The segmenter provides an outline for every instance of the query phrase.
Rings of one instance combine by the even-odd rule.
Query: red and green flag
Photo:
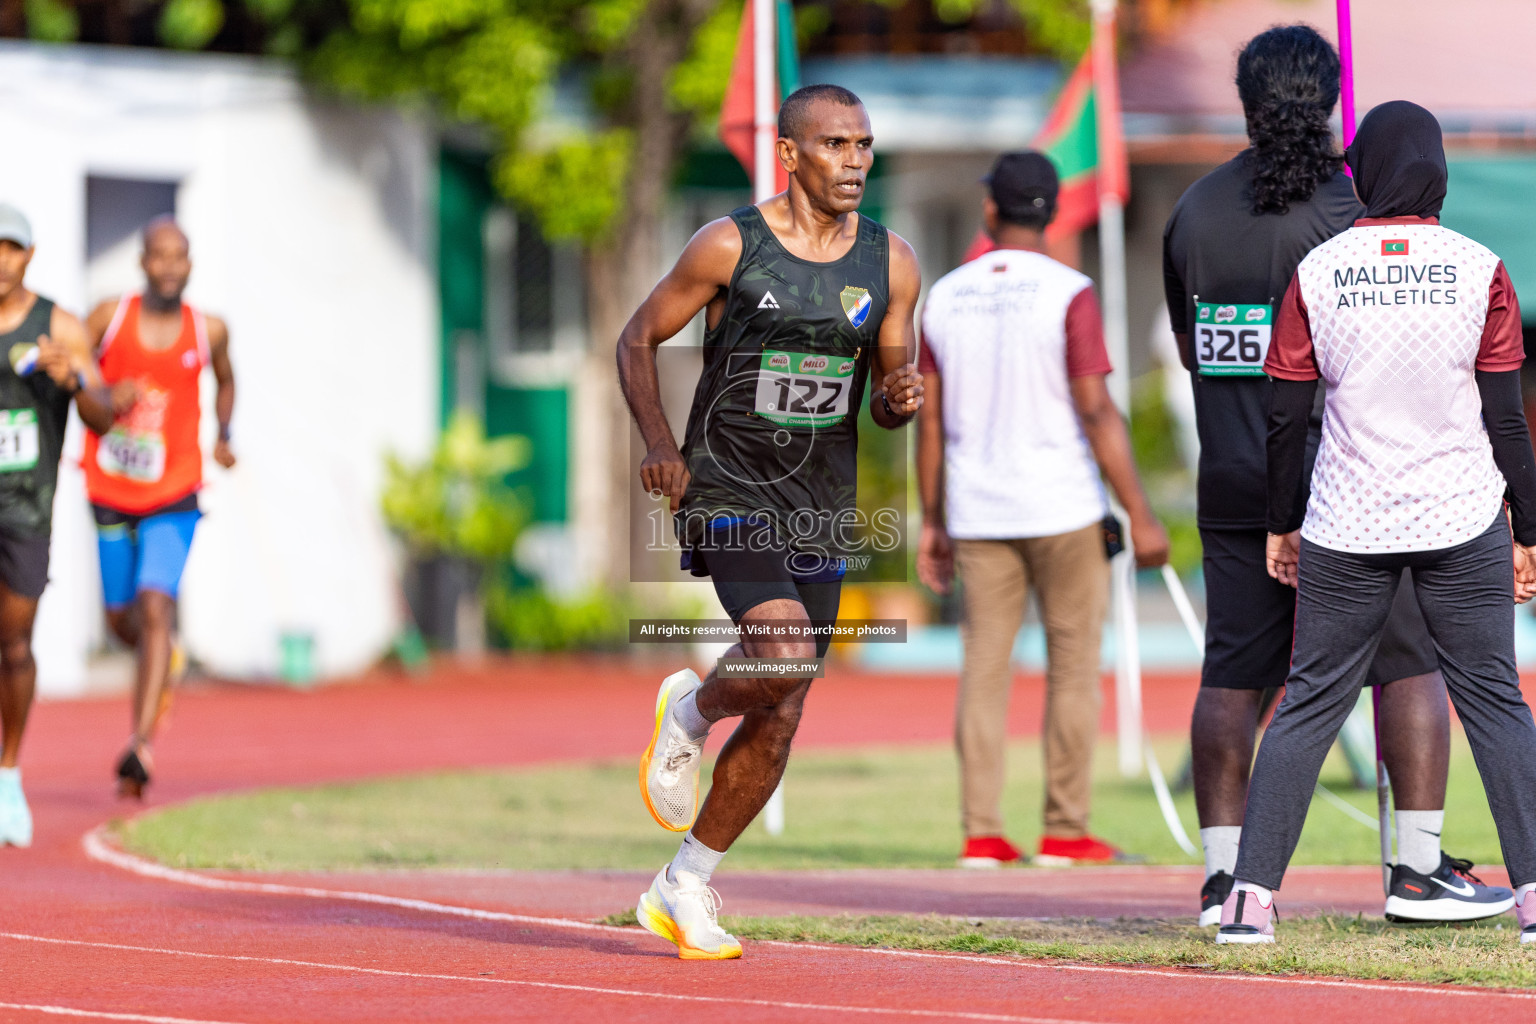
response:
[[[1114,195],[1124,202],[1128,194],[1128,171],[1118,106],[1118,93],[1111,40],[1108,56],[1095,68],[1100,48],[1097,44],[1082,59],[1067,82],[1032,145],[1053,160],[1061,182],[1056,216],[1047,233],[1054,237],[1075,234],[1098,222],[1100,196],[1104,194]]]
[[[1099,31],[1097,27],[1092,45],[1067,80],[1045,122],[1030,145],[1045,154],[1054,162],[1060,179],[1057,213],[1045,235],[1051,242],[1077,234],[1098,222],[1100,196],[1113,195],[1123,203],[1128,197],[1129,172],[1120,115],[1113,31]],[[982,231],[967,252],[966,261],[992,250],[992,243]]]
[[[768,71],[775,75],[776,85],[774,92],[779,102],[800,86],[799,65],[793,14],[790,0],[749,0],[744,6],[742,23],[729,79],[720,114],[718,133],[725,146],[740,162],[750,178],[754,173],[754,136],[755,32],[754,3],[773,2],[775,10],[775,67]],[[787,175],[780,166],[777,170],[777,192],[787,188]]]

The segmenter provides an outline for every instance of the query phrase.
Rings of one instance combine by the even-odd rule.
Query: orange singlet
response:
[[[198,435],[200,412],[199,376],[210,359],[205,316],[183,302],[181,330],[174,343],[163,351],[144,348],[138,332],[141,296],[124,296],[100,344],[99,365],[109,385],[129,378],[137,382],[140,394],[135,404],[101,437],[88,430],[83,460],[89,501],[131,514],[149,513],[184,498],[201,488],[202,456]]]

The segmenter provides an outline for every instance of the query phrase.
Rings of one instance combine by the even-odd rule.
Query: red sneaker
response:
[[[999,836],[968,837],[958,863],[961,868],[996,868],[1004,864],[1018,861],[1022,856],[1021,851],[1003,837]]]
[[[1033,859],[1035,864],[1043,866],[1063,866],[1136,862],[1140,859],[1127,854],[1111,844],[1092,836],[1086,836],[1076,839],[1066,839],[1046,836],[1041,839],[1039,852]]]

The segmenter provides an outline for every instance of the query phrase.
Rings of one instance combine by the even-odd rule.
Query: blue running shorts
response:
[[[156,513],[142,518],[118,516],[105,517],[98,515],[98,543],[104,602],[109,611],[131,605],[140,591],[152,590],[176,599],[194,533],[202,512],[194,509]],[[100,518],[125,519],[119,522],[101,523]]]

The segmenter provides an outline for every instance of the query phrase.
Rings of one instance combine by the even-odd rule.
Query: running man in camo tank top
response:
[[[72,397],[85,423],[95,431],[109,428],[114,415],[79,319],[25,287],[24,278],[34,251],[31,228],[24,215],[13,207],[0,204],[0,351],[7,357],[0,361],[0,735],[0,845],[30,846],[33,821],[21,787],[19,752],[35,689],[36,667],[31,648],[32,631],[39,600],[47,584],[53,501],[70,401]]]
[[[722,604],[744,636],[728,657],[814,659],[825,655],[827,638],[808,639],[809,627],[836,620],[846,548],[843,536],[855,503],[857,419],[867,389],[874,423],[893,430],[908,422],[922,403],[922,378],[915,368],[913,315],[920,284],[916,255],[907,243],[857,212],[872,159],[872,131],[863,103],[845,89],[820,84],[787,97],[779,115],[778,160],[789,175],[788,191],[702,228],[624,330],[617,351],[621,383],[648,450],[640,472],[645,490],[669,498],[687,570],[711,577]],[[644,927],[676,943],[683,959],[739,958],[741,943],[718,927],[709,877],[728,848],[761,810],[782,777],[810,678],[699,678],[687,669],[664,680],[656,705],[653,736],[639,768],[642,797],[659,825],[688,834],[676,858],[660,872],[636,910]],[[661,408],[654,350],[702,311],[706,313],[704,364],[681,450]],[[713,722],[740,717],[742,722],[718,754],[710,795],[697,810],[701,752]],[[806,632],[797,637],[751,637],[750,626],[792,623]]]

